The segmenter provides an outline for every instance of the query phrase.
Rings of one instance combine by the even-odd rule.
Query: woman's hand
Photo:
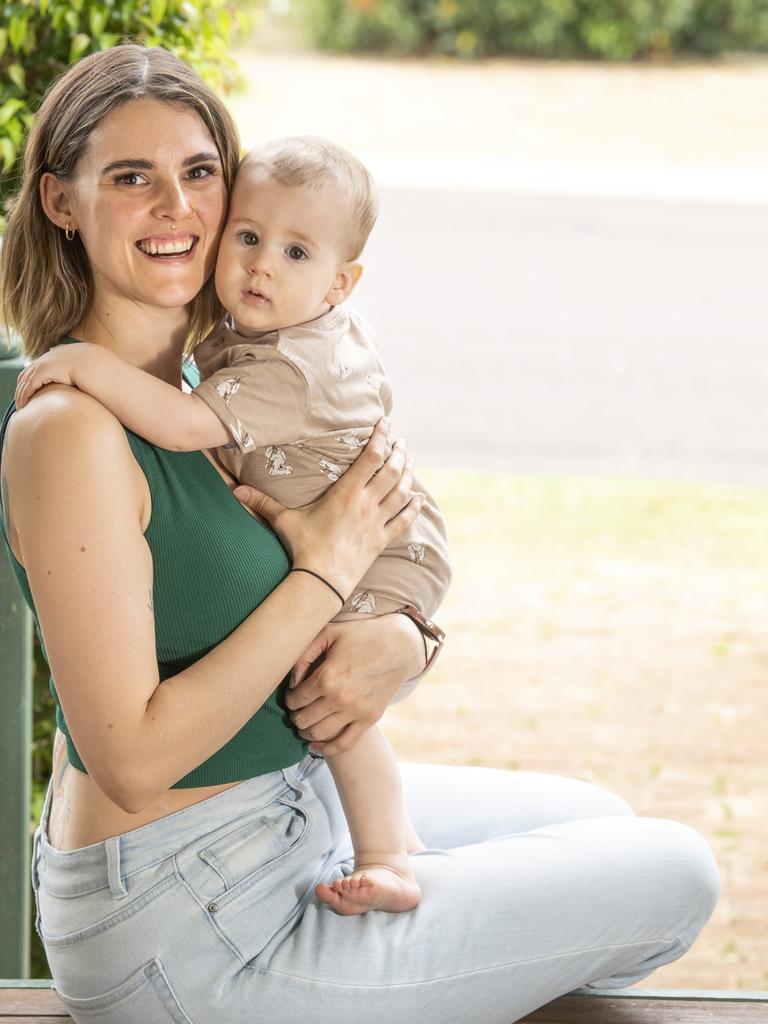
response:
[[[239,486],[234,492],[235,496],[271,525],[291,557],[294,566],[309,569],[323,577],[346,598],[371,564],[384,548],[414,521],[423,505],[424,493],[411,493],[413,480],[410,461],[400,443],[391,444],[388,421],[382,420],[377,425],[361,454],[337,482],[317,501],[298,509],[289,509],[252,487]]]
[[[293,722],[302,737],[312,741],[312,748],[325,755],[332,755],[350,749],[365,731],[379,720],[394,695],[406,681],[418,675],[424,668],[424,645],[418,629],[406,615],[394,613],[379,617],[328,624],[295,664],[292,681],[285,698]]]

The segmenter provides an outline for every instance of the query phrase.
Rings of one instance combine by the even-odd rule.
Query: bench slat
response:
[[[12,1017],[18,1020],[19,1016],[27,1015],[37,1017],[45,1015],[69,1019],[69,1015],[61,1003],[57,994],[53,989],[37,988],[19,989],[0,989],[0,1022],[6,1017]]]
[[[564,996],[530,1014],[519,1024],[766,1024],[768,1020],[768,994],[750,994],[746,997],[734,992],[731,998],[702,993],[692,993],[693,999],[680,993],[668,996],[642,994],[639,990],[636,995],[624,994],[614,997],[601,994]],[[0,1024],[65,1024],[71,1019],[49,982],[20,982],[0,981]]]
[[[36,1014],[32,1015],[16,1016],[8,1016],[0,1014],[0,1024],[64,1024],[71,1023],[71,1019],[68,1015],[62,1016],[40,1016]]]
[[[632,998],[565,996],[535,1011],[524,1019],[527,1024],[765,1024],[768,1019],[768,1003],[755,1001],[746,1002],[721,1000]]]

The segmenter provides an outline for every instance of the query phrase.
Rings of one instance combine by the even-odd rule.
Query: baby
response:
[[[251,484],[291,508],[313,502],[354,460],[380,418],[391,412],[392,394],[370,325],[345,303],[363,271],[358,259],[377,216],[377,198],[369,172],[353,155],[327,140],[306,136],[271,142],[248,153],[238,170],[214,274],[218,296],[229,314],[225,322],[194,351],[203,381],[189,395],[157,380],[101,347],[82,343],[59,345],[25,369],[17,386],[17,405],[22,406],[40,388],[51,381],[77,386],[109,408],[129,429],[162,448],[181,451],[218,447],[221,461],[243,484]],[[373,727],[347,752],[327,757],[349,825],[355,853],[354,873],[316,888],[318,897],[345,915],[373,910],[404,911],[415,907],[422,896],[407,853],[423,849],[405,813],[397,765],[385,738]],[[415,523],[375,561],[338,614],[337,621],[396,611],[409,604],[431,617],[451,581],[444,525],[435,503],[425,491],[426,501]]]

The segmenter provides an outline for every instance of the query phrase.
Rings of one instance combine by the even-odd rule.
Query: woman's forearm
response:
[[[223,642],[191,667],[159,684],[149,701],[139,729],[139,748],[132,763],[141,767],[141,778],[134,781],[134,791],[127,810],[138,811],[217,751],[238,732],[295,664],[302,652],[328,622],[339,605],[331,592],[321,583],[304,574],[292,574]],[[424,646],[418,628],[406,616],[393,614],[371,622],[363,649],[348,649],[344,661],[358,678],[368,672],[368,688],[377,670],[384,677],[394,674],[396,686],[420,674],[424,667]],[[384,710],[390,693],[386,689],[380,703]],[[288,691],[289,705],[295,691]]]
[[[257,711],[288,672],[306,646],[338,609],[338,602],[329,589],[309,575],[291,573],[230,636],[192,666],[158,685],[149,701],[135,734],[136,749],[131,759],[140,775],[133,778],[125,809],[137,812],[225,745]]]

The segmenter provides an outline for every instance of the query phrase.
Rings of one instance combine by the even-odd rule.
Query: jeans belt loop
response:
[[[282,769],[282,773],[285,780],[294,791],[297,798],[301,798],[305,788],[302,782],[304,771],[301,767],[302,762],[297,766],[292,766]]]
[[[38,826],[34,833],[32,844],[32,854],[30,870],[32,888],[36,897],[39,888],[39,874],[38,865],[40,858],[40,832],[41,826]]]
[[[41,835],[47,831],[52,801],[52,778],[47,784],[43,807],[38,825],[34,833],[32,844],[31,877],[31,882],[35,896],[39,890],[40,876],[38,865],[41,859],[42,843]]]
[[[108,837],[105,841],[105,848],[107,860],[107,867],[109,886],[113,898],[118,899],[125,898],[128,894],[123,882],[121,875],[120,844],[121,835]]]

